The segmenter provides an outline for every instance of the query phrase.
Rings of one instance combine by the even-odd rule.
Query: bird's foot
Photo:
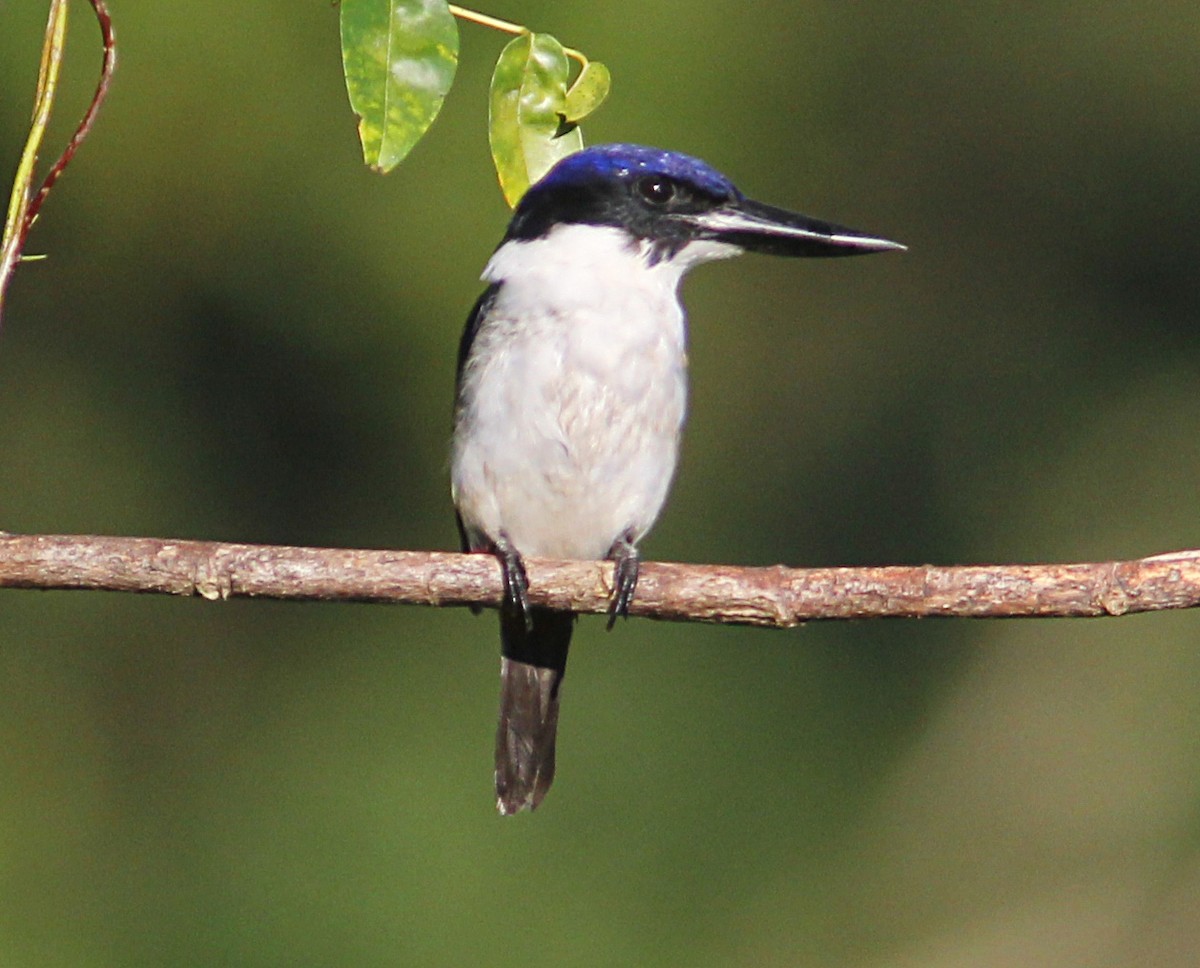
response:
[[[513,616],[522,618],[526,632],[532,631],[533,621],[527,594],[529,582],[521,555],[511,543],[506,535],[502,532],[498,540],[494,542],[496,554],[501,564],[504,584],[504,601],[501,608]]]
[[[608,611],[607,629],[612,630],[618,617],[628,617],[628,611],[634,595],[638,580],[640,558],[630,532],[625,532],[611,547],[607,557],[614,562],[613,590]]]

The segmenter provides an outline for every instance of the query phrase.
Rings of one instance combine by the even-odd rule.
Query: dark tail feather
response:
[[[555,763],[555,744],[559,705],[559,695],[575,618],[572,614],[533,609],[530,613],[531,626],[527,629],[523,615],[501,611],[502,662],[500,707],[495,756],[495,780],[498,811],[505,815],[537,807],[553,782]]]

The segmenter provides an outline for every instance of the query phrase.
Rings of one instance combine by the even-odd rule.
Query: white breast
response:
[[[686,403],[686,334],[677,289],[684,266],[666,261],[649,267],[644,248],[616,229],[575,225],[557,227],[546,239],[505,243],[490,262],[484,279],[503,283],[475,338],[462,379],[452,455],[454,499],[470,535],[497,538],[502,531],[523,554],[590,559],[603,557],[617,538],[631,530],[636,541],[651,526],[662,507],[674,471]]]

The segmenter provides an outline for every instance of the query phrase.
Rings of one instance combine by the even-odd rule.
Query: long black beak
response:
[[[716,209],[687,217],[700,237],[735,245],[745,250],[782,256],[801,257],[837,257],[907,249],[902,244],[748,199],[741,199]]]

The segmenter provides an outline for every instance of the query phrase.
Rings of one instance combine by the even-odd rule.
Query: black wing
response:
[[[456,367],[455,411],[457,412],[463,374],[473,343],[483,321],[495,300],[500,284],[492,282],[477,300],[468,317],[459,345]],[[460,515],[456,511],[456,519],[462,551],[466,553],[482,549],[474,548],[469,541]]]
[[[462,375],[473,344],[482,322],[495,300],[501,284],[494,282],[487,287],[477,300],[468,317],[459,345],[456,369],[456,398],[461,385]]]

